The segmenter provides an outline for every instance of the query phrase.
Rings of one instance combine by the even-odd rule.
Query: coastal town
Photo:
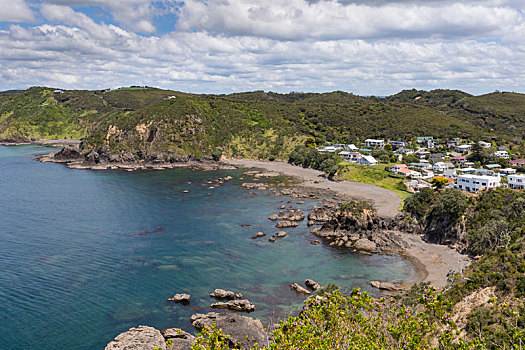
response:
[[[362,166],[374,166],[385,164],[384,170],[393,176],[404,180],[408,192],[418,192],[424,188],[436,187],[445,188],[457,188],[464,191],[475,193],[486,188],[505,187],[513,189],[525,189],[525,158],[510,152],[507,146],[483,141],[474,142],[460,138],[444,139],[438,139],[431,136],[424,136],[408,141],[389,140],[379,139],[367,139],[360,144],[334,144],[324,145],[317,148],[319,152],[335,153],[346,162]]]

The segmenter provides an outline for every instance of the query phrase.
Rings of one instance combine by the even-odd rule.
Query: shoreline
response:
[[[31,144],[38,145],[54,145],[58,146],[65,145],[75,145],[81,143],[81,139],[37,139],[39,140],[23,141],[8,141],[0,140],[0,146],[12,146],[33,145]]]
[[[232,159],[223,161],[227,164],[241,168],[257,168],[300,179],[298,185],[333,192],[337,194],[369,201],[377,209],[380,216],[388,218],[392,218],[400,213],[398,209],[401,205],[401,198],[392,191],[377,186],[351,181],[332,181],[327,179],[321,171],[299,167],[283,162],[276,162]],[[422,235],[404,233],[399,231],[395,231],[396,235],[401,238],[407,247],[394,253],[401,255],[410,261],[416,272],[415,282],[401,283],[407,286],[423,282],[430,282],[434,287],[442,289],[447,285],[447,275],[450,270],[459,271],[469,265],[469,257],[461,254],[448,246],[429,243],[423,240]]]

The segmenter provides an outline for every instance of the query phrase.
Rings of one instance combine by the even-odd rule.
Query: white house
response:
[[[515,189],[525,189],[525,175],[508,175],[507,180],[508,178],[508,184],[510,188]]]
[[[343,148],[338,145],[329,145],[327,146],[322,146],[318,148],[318,151],[323,152],[328,152],[332,153]]]
[[[432,170],[422,169],[421,172],[422,178],[427,179],[432,179],[434,176],[434,172]]]
[[[504,159],[509,159],[509,155],[507,151],[497,151],[493,153],[494,156]]]
[[[396,174],[402,169],[408,169],[407,165],[405,164],[395,164],[390,167],[390,171],[395,174]]]
[[[339,156],[343,158],[347,161],[355,163],[360,159],[364,156],[363,155],[357,152],[354,152],[342,151],[338,153]]]
[[[370,156],[363,156],[363,157],[359,159],[357,163],[361,165],[365,165],[369,166],[370,165],[374,165],[378,164],[378,162],[374,157]]]
[[[368,147],[373,147],[371,148],[378,147],[383,148],[385,145],[385,140],[373,139],[366,139],[364,143],[365,146]]]
[[[397,153],[404,154],[413,154],[414,152],[414,150],[409,148],[400,148],[396,150]]]
[[[477,192],[482,189],[487,188],[494,188],[500,186],[500,177],[493,176],[473,175],[459,175],[454,187],[465,191],[472,192]]]
[[[480,141],[477,143],[483,148],[489,148],[493,145],[490,142]]]
[[[471,150],[472,146],[473,145],[459,145],[455,147],[455,150],[460,153],[465,153]]]
[[[447,168],[448,170],[448,165],[446,163],[442,162],[437,162],[432,166],[432,170],[435,172],[444,172]]]
[[[513,168],[505,168],[500,170],[500,174],[505,176],[507,175],[511,175],[516,174],[517,170]]]
[[[422,169],[431,170],[432,169],[432,165],[428,163],[410,163],[409,167],[412,168],[418,169]]]
[[[359,148],[354,145],[356,144],[348,144],[350,145],[346,145],[345,148],[348,151],[358,151]]]

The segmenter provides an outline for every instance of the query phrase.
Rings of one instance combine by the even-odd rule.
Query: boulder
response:
[[[263,183],[244,183],[241,185],[244,189],[249,190],[266,190],[267,188],[267,186]]]
[[[279,216],[276,214],[271,215],[268,219],[274,221],[279,219]]]
[[[230,335],[229,342],[231,347],[235,346],[235,344],[240,343],[240,348],[245,349],[252,349],[256,343],[260,345],[266,345],[268,341],[268,336],[264,330],[263,326],[260,320],[232,313],[220,313],[212,312],[207,314],[196,314],[192,315],[190,320],[192,325],[199,331],[206,327],[211,328],[212,324],[216,324],[217,327],[222,329],[224,334]]]
[[[284,231],[279,231],[276,236],[276,237],[281,238],[283,238],[287,236],[287,233]]]
[[[372,252],[377,250],[377,244],[372,241],[366,238],[360,238],[352,244],[351,243],[350,247],[353,247],[358,250],[371,251],[373,251]]]
[[[281,220],[296,221],[300,221],[304,220],[305,216],[304,213],[295,211],[290,211],[285,213],[281,216]]]
[[[171,329],[166,329],[161,332],[166,341],[170,339],[172,343],[172,347],[168,349],[187,350],[191,350],[191,347],[195,340],[195,337],[189,333],[177,328],[169,328]]]
[[[232,291],[228,291],[221,289],[215,289],[210,295],[210,297],[213,297],[217,299],[228,299],[241,298],[244,296],[240,293],[235,293]]]
[[[80,153],[75,149],[71,147],[67,146],[53,156],[54,159],[61,160],[73,160],[78,159],[82,157]]]
[[[306,279],[304,283],[307,287],[315,291],[316,291],[321,288],[321,285],[313,280],[311,279]]]
[[[146,326],[140,326],[136,328],[132,328],[125,332],[119,335],[105,347],[105,350],[151,350],[154,348],[166,349],[166,344],[165,339],[159,330]]]
[[[371,281],[370,283],[372,287],[382,290],[390,291],[395,292],[400,292],[405,290],[405,288],[397,284],[386,282],[375,281]]]
[[[308,226],[323,224],[331,220],[333,214],[331,209],[330,209],[326,207],[314,207],[310,213],[308,215]]]
[[[186,304],[190,303],[190,300],[191,298],[189,294],[175,294],[173,297],[166,299],[167,301],[179,303]]]
[[[252,239],[255,239],[260,238],[266,236],[266,234],[262,232],[258,232],[256,235],[252,236]]]
[[[255,311],[255,306],[246,299],[241,299],[243,300],[231,300],[227,302],[218,302],[210,305],[211,308],[226,309],[234,311],[251,312]]]
[[[298,223],[294,221],[284,220],[280,220],[276,225],[275,227],[280,228],[297,227],[298,225]]]
[[[290,284],[290,289],[294,291],[299,294],[312,294],[308,290],[301,286],[297,283],[292,283],[294,284]]]

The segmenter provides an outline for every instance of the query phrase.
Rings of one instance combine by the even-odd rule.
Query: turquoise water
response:
[[[280,205],[297,199],[271,196],[266,190],[251,198],[245,198],[250,193],[240,188],[242,170],[201,172],[184,169],[140,172],[72,170],[62,165],[34,161],[34,154],[50,152],[49,148],[29,146],[0,147],[0,349],[101,349],[119,333],[137,325],[150,325],[158,328],[179,327],[193,331],[188,319],[197,307],[202,312],[209,312],[210,292],[217,287],[242,292],[258,309],[252,316],[261,318],[264,324],[271,324],[300,308],[302,298],[288,289],[287,284],[311,278],[323,284],[333,281],[346,290],[358,286],[368,289],[367,282],[373,279],[399,280],[414,278],[414,270],[409,262],[397,256],[368,256],[348,253],[322,245],[315,246],[304,222],[294,229],[287,229],[288,236],[272,244],[265,239],[252,240],[251,236],[259,231],[270,233],[278,232],[266,217],[277,212]],[[193,296],[190,307],[164,301],[178,292],[187,292]],[[204,182],[229,175],[236,178],[219,188],[211,189]],[[317,203],[308,201],[298,206],[306,211]]]

